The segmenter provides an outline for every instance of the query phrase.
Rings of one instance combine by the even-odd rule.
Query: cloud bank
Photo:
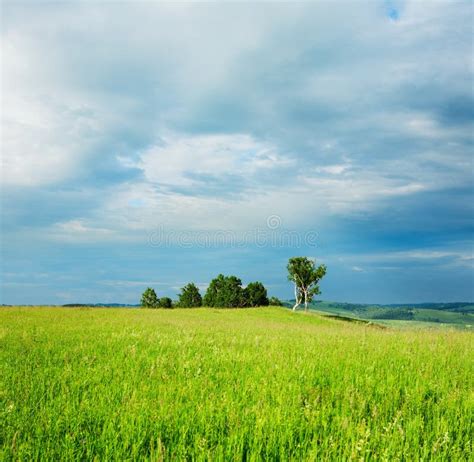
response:
[[[295,253],[315,254],[334,262],[323,297],[367,301],[373,286],[385,287],[372,293],[377,301],[472,299],[473,164],[472,9],[471,2],[403,2],[270,3],[111,3],[105,2],[5,3],[2,22],[2,224],[4,272],[2,302],[23,302],[20,286],[25,273],[32,282],[38,274],[48,274],[56,281],[37,288],[44,302],[70,301],[67,297],[105,300],[106,293],[87,276],[92,267],[81,258],[86,248],[91,260],[103,258],[103,272],[93,278],[135,280],[117,267],[125,265],[137,280],[166,282],[170,291],[180,283],[182,266],[197,258],[191,279],[204,281],[214,272],[233,271],[248,277],[264,277],[278,295],[289,296],[284,273],[285,259]],[[224,249],[214,252],[150,249],[148,238],[160,225],[172,230],[247,231],[264,226],[269,215],[277,215],[286,229],[316,231],[320,237],[318,249]],[[453,283],[431,297],[423,279],[428,273],[434,282],[446,277]],[[107,296],[134,300],[133,285],[123,285]],[[423,276],[403,273],[414,258],[425,263]],[[377,267],[397,267],[396,281],[370,269]],[[397,255],[397,265],[368,258],[374,255]],[[166,254],[175,261],[163,270],[153,265]],[[57,282],[53,276],[62,265],[71,282]],[[446,254],[465,263],[446,270]],[[348,254],[356,256],[345,262],[337,259]],[[430,259],[412,256],[433,255]]]

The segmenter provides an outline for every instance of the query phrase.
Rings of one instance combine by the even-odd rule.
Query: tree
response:
[[[141,306],[145,308],[157,308],[159,304],[159,301],[156,293],[154,289],[150,288],[147,288],[143,293],[141,299]]]
[[[261,282],[250,282],[244,290],[244,296],[247,306],[255,307],[258,306],[268,306],[269,302],[267,295],[267,291]]]
[[[159,307],[162,308],[172,308],[172,302],[171,298],[167,297],[163,297],[159,299]]]
[[[295,310],[304,301],[306,311],[308,308],[308,303],[311,302],[314,295],[320,294],[319,283],[326,273],[326,265],[315,266],[315,261],[306,257],[294,257],[289,259],[287,267],[288,271],[288,279],[294,283],[295,297],[295,304],[292,309]]]
[[[269,305],[272,306],[283,306],[282,302],[276,297],[271,296],[269,300]]]
[[[203,300],[203,305],[213,307],[241,307],[245,306],[245,298],[240,279],[234,276],[226,276],[219,274],[216,278],[212,280],[207,290]]]
[[[198,288],[194,283],[189,283],[181,289],[181,294],[180,292],[179,296],[178,307],[198,307],[202,306],[202,298]]]

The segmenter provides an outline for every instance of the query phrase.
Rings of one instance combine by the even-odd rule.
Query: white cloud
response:
[[[48,232],[49,237],[52,238],[63,241],[78,242],[101,241],[105,241],[113,238],[117,239],[120,235],[112,228],[97,227],[99,226],[87,223],[87,221],[82,219],[76,219],[63,222],[55,223]]]
[[[372,210],[384,205],[384,200],[393,197],[413,194],[427,189],[427,185],[417,182],[413,182],[405,179],[393,178],[368,172],[359,171],[343,177],[335,177],[332,171],[329,176],[320,175],[316,176],[300,176],[299,180],[306,188],[311,199],[325,206],[327,211],[337,214],[361,210]],[[300,196],[305,197],[305,193]]]
[[[335,165],[330,165],[316,168],[316,172],[321,173],[327,173],[333,175],[340,175],[350,169],[350,164],[333,164]]]
[[[168,136],[163,139],[161,144],[152,146],[140,155],[138,160],[135,164],[129,159],[120,159],[123,165],[136,167],[142,169],[148,182],[171,186],[194,186],[205,183],[211,179],[220,179],[230,176],[244,177],[248,175],[255,175],[261,170],[287,166],[291,165],[292,160],[279,154],[274,146],[257,140],[247,134],[214,134],[194,136]]]
[[[70,178],[74,178],[82,167],[82,162],[95,137],[95,130],[93,126],[94,119],[87,115],[79,116],[80,108],[60,107],[53,102],[40,102],[34,99],[26,99],[16,96],[12,93],[4,99],[3,104],[5,109],[2,122],[2,177],[4,185],[29,187],[46,185]]]
[[[1,123],[2,133],[1,146],[2,168],[2,183],[6,186],[36,187],[58,182],[76,176],[81,169],[88,152],[97,141],[104,124],[92,103],[82,97],[61,80],[63,71],[38,49],[38,44],[31,43],[28,37],[8,29],[2,36],[2,68]]]

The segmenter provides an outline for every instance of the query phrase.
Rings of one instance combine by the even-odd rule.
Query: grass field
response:
[[[5,460],[292,460],[471,460],[474,398],[473,332],[457,330],[396,330],[334,320],[278,308],[228,310],[206,309],[145,310],[124,309],[2,308],[0,312],[0,459]]]

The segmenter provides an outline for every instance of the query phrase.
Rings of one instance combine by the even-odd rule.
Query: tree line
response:
[[[191,282],[183,287],[178,295],[178,299],[175,303],[168,297],[159,298],[153,288],[147,288],[143,294],[141,300],[142,307],[151,308],[170,308],[174,307],[191,308],[204,306],[211,307],[222,307],[237,308],[252,307],[274,305],[281,305],[281,301],[274,297],[268,297],[267,290],[263,284],[257,281],[249,283],[246,287],[242,287],[241,279],[235,276],[226,276],[220,274],[211,281],[204,296],[201,296],[199,289],[195,284]]]
[[[233,275],[229,276],[220,274],[211,281],[203,297],[197,286],[192,282],[181,288],[177,301],[173,303],[170,297],[158,297],[154,289],[149,287],[143,293],[141,299],[141,306],[145,308],[171,308],[175,307],[186,308],[191,308],[204,306],[209,307],[220,307],[237,308],[267,306],[281,306],[282,302],[276,297],[268,297],[267,289],[261,282],[257,281],[250,283],[243,288],[241,279]],[[303,302],[306,310],[314,295],[320,294],[319,282],[326,272],[326,265],[315,266],[315,261],[306,257],[294,257],[289,260],[287,267],[288,273],[288,279],[294,283],[295,297],[294,311]]]

